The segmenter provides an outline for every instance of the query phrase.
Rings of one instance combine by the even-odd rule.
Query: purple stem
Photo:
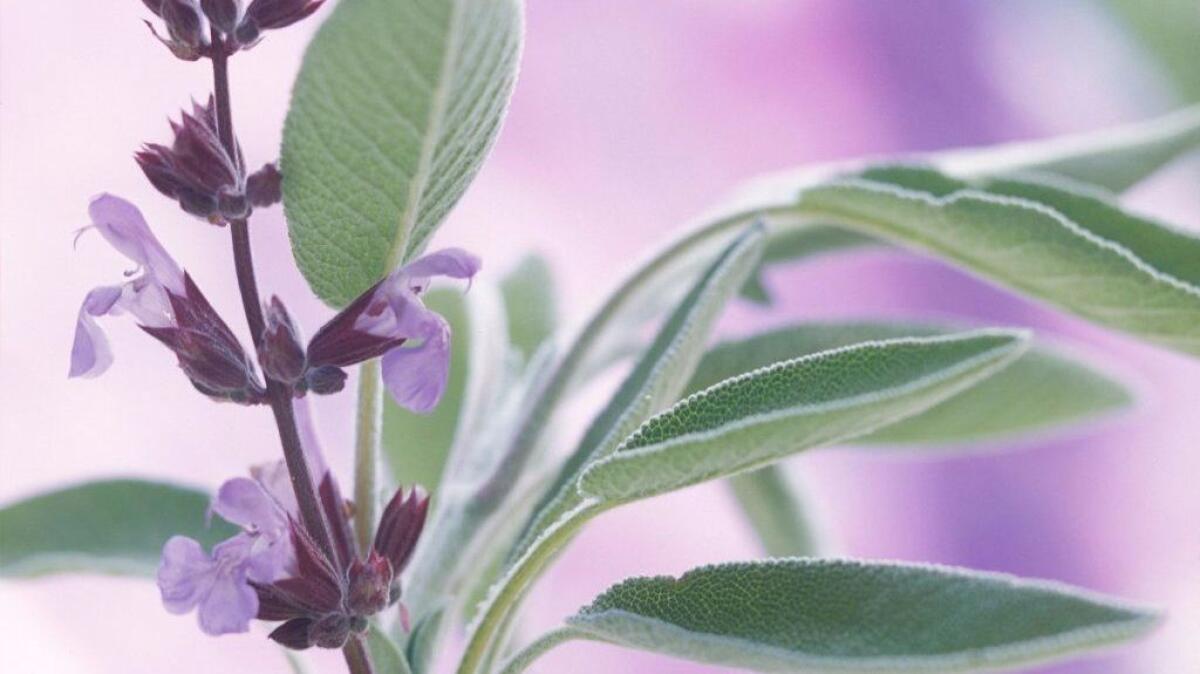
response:
[[[285,460],[305,528],[329,559],[336,559],[328,526],[324,518],[304,453],[292,405],[292,393],[289,386],[272,378],[264,372],[268,400],[275,419]],[[260,348],[265,322],[255,274],[247,220],[243,218],[229,221],[237,280],[245,313],[256,351]],[[236,157],[228,74],[228,57],[220,34],[214,29],[212,33],[214,92],[218,133],[225,150],[232,157]],[[343,648],[344,657],[351,674],[373,674],[373,667],[361,636],[353,635]]]

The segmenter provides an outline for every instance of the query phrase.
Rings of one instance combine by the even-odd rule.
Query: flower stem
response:
[[[379,359],[372,359],[361,365],[356,424],[355,485],[354,490],[355,512],[355,531],[360,552],[364,554],[370,549],[373,539],[378,507],[378,482],[377,473],[380,459],[379,454],[383,402]]]
[[[323,515],[300,438],[292,405],[292,394],[289,386],[264,374],[268,398],[276,423],[286,464],[305,528],[329,559],[336,559],[328,526]],[[243,306],[256,352],[259,348],[265,324],[260,297],[257,287],[247,221],[243,218],[229,222],[237,278]],[[224,50],[220,33],[212,29],[214,93],[218,133],[226,152],[233,158],[238,152],[233,130],[228,71],[228,56]],[[351,674],[373,674],[371,662],[360,640],[355,636],[343,647],[344,655]]]

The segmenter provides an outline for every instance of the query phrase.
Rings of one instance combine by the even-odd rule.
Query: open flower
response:
[[[96,377],[108,369],[113,359],[106,337],[96,321],[97,317],[129,312],[144,330],[175,351],[181,367],[198,390],[216,399],[252,403],[260,402],[264,393],[249,359],[234,335],[189,277],[155,238],[138,209],[126,200],[104,193],[92,200],[89,209],[92,225],[115,249],[133,261],[138,267],[123,284],[95,288],[86,295],[78,314],[69,372],[69,377]]]
[[[445,319],[425,306],[419,296],[428,287],[432,277],[441,276],[469,280],[480,270],[480,258],[460,249],[450,248],[431,253],[403,266],[361,295],[319,330],[307,346],[309,367],[344,367],[382,355],[382,375],[388,390],[400,405],[419,413],[429,412],[436,406],[444,392],[449,372],[450,328]],[[409,346],[408,342],[420,342],[418,346]]]
[[[289,523],[289,515],[278,498],[269,493],[263,483],[247,478],[235,478],[222,484],[210,510],[242,528],[241,532],[214,547],[210,555],[195,539],[173,536],[164,547],[157,578],[164,606],[172,613],[181,614],[196,609],[202,631],[211,635],[244,632],[259,610],[259,598],[250,583],[271,583],[295,566]]]

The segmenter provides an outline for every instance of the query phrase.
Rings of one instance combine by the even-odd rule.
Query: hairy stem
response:
[[[379,453],[383,404],[380,365],[377,358],[366,362],[361,367],[356,422],[355,483],[354,489],[355,511],[355,530],[359,548],[364,554],[370,550],[374,535],[374,527],[378,517],[378,480],[377,475],[380,458]]]
[[[292,394],[289,386],[264,374],[268,398],[276,423],[286,464],[305,528],[329,559],[335,559],[330,533],[322,512],[300,438],[292,405]],[[265,323],[260,296],[258,292],[247,222],[244,218],[229,222],[237,278],[243,306],[256,351],[259,349]],[[228,72],[228,56],[224,50],[220,34],[214,29],[212,33],[214,93],[218,131],[222,144],[231,157],[238,156],[233,127]],[[353,636],[343,650],[351,674],[373,674],[371,662],[360,640]]]
[[[602,640],[570,627],[563,627],[544,634],[507,660],[499,674],[521,674],[538,658],[559,645],[572,640],[583,639],[598,641]]]

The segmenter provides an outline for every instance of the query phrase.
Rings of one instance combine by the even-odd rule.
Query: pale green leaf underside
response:
[[[284,202],[295,259],[316,294],[333,305],[344,305],[400,263],[418,254],[476,173],[497,134],[514,83],[522,36],[522,10],[519,0],[342,0],[309,45],[294,91],[285,126],[282,151]]]
[[[6,505],[0,512],[0,576],[34,576],[55,573],[77,572],[151,576],[158,565],[163,545],[173,534],[196,538],[206,548],[234,534],[234,529],[216,517],[211,526],[205,525],[209,496],[201,491],[177,485],[130,479],[115,479],[86,483],[45,493]]]
[[[1100,192],[1060,180],[1030,177],[992,180],[970,185],[927,167],[894,165],[878,167],[803,190],[796,207],[799,212],[854,228],[936,255],[1001,284],[1091,320],[1194,355],[1200,354],[1200,255],[1200,239],[1123,211]]]
[[[1057,660],[1072,653],[1131,640],[1148,632],[1158,620],[1153,613],[1063,585],[944,567],[835,560],[800,560],[792,559],[702,567],[679,577],[636,578],[615,585],[567,621],[571,628],[620,645],[675,655],[683,658],[762,671],[818,673],[957,672],[1003,669]]]
[[[573,487],[581,472],[588,464],[609,454],[645,420],[674,402],[683,390],[702,354],[712,326],[726,303],[738,291],[761,257],[765,235],[762,226],[755,225],[747,229],[718,256],[679,304],[658,333],[654,341],[605,407],[592,422],[579,444],[564,464],[544,501],[538,508],[514,554],[516,555],[552,523],[579,503],[579,494]]]
[[[1033,349],[999,373],[927,411],[854,441],[859,444],[943,445],[1001,438],[1086,419],[1127,406],[1132,399],[1120,384],[1076,362],[1041,349]],[[849,322],[800,324],[717,345],[705,355],[686,391],[693,393],[728,378],[778,362],[865,341],[949,333],[948,328],[916,323]]]
[[[577,483],[581,494],[609,504],[645,498],[709,480],[761,467],[803,449],[843,442],[920,413],[988,377],[1016,359],[1028,344],[1022,332],[984,330],[945,336],[871,342],[783,362],[726,381],[691,396],[647,421],[611,455],[590,465]]]

